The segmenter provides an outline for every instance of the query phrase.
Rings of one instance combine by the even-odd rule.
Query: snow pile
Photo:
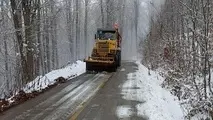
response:
[[[34,80],[26,85],[23,90],[27,93],[29,93],[33,91],[38,91],[48,87],[49,85],[53,85],[56,81],[55,80],[60,77],[62,77],[69,80],[82,74],[86,72],[86,67],[85,63],[81,61],[76,61],[78,62],[69,65],[64,68],[52,71],[44,76],[40,76],[38,77]]]
[[[26,85],[23,89],[19,91],[13,96],[5,100],[5,99],[0,100],[0,113],[12,107],[35,97],[47,89],[53,87],[58,84],[63,83],[86,72],[86,65],[85,63],[81,61],[76,61],[78,62],[69,65],[64,68],[52,71],[44,76],[40,76],[31,82],[27,84]]]
[[[125,68],[123,68],[119,71],[124,72],[125,70]]]
[[[136,115],[143,118],[147,116],[150,120],[183,120],[184,116],[180,106],[178,102],[177,98],[170,94],[170,92],[165,89],[162,88],[161,85],[164,79],[159,75],[156,73],[152,71],[148,71],[148,69],[142,65],[139,61],[137,61],[138,69],[135,73],[132,73],[128,74],[128,80],[123,84],[122,89],[123,99],[134,101],[137,101],[138,103],[135,107],[136,111],[137,111]],[[117,113],[118,115],[121,113]]]
[[[123,119],[124,118],[130,117],[133,113],[132,111],[134,111],[130,108],[132,107],[127,105],[125,106],[119,106],[117,109],[118,117]]]

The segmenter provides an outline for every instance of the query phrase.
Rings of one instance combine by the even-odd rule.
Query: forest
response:
[[[142,64],[151,70],[158,71],[165,78],[162,87],[170,90],[173,95],[177,96],[187,120],[197,116],[204,116],[208,118],[213,118],[213,75],[213,46],[213,33],[213,2],[210,0],[1,0],[0,3],[0,93],[0,99],[8,98],[12,96],[22,89],[28,83],[34,80],[40,76],[44,76],[51,71],[63,68],[79,60],[82,60],[90,55],[95,41],[95,33],[98,28],[112,28],[116,22],[119,26],[119,31],[122,37],[122,60],[133,60],[142,59]]]
[[[53,70],[61,68],[78,60],[82,60],[91,54],[92,49],[94,42],[94,35],[97,29],[100,28],[113,27],[113,24],[118,23],[119,25],[119,29],[123,37],[122,46],[123,46],[122,59],[126,60],[134,58],[140,54],[136,53],[139,51],[139,44],[144,37],[148,29],[149,18],[151,14],[150,9],[156,9],[153,13],[159,10],[162,2],[158,1],[144,1],[136,0],[132,1],[124,0],[1,0],[0,5],[0,52],[0,92],[1,98],[6,98],[13,95],[28,83],[37,77],[45,74]],[[125,48],[130,46],[130,50]]]
[[[210,0],[166,0],[163,8],[161,12],[157,14],[155,18],[150,19],[150,30],[146,38],[143,42],[143,63],[147,65],[151,69],[156,70],[160,70],[166,78],[164,82],[163,87],[169,88],[174,95],[178,96],[185,113],[188,119],[199,114],[204,115],[212,116],[213,91],[212,82],[213,81],[212,77],[213,51],[212,47],[213,33],[213,2]]]

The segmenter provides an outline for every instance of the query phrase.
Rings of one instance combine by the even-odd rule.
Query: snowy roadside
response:
[[[38,77],[34,80],[26,85],[23,90],[27,93],[29,93],[33,91],[36,91],[44,89],[50,85],[53,85],[59,77],[63,77],[65,79],[69,80],[78,76],[86,72],[85,70],[86,70],[85,68],[86,66],[84,62],[80,61],[76,61],[76,63],[71,64],[67,66],[64,68],[52,71],[43,76]]]
[[[203,78],[202,73],[197,73],[196,77],[195,75],[196,87],[193,81],[193,80],[192,76],[177,69],[173,69],[167,66],[164,69],[160,68],[156,70],[163,76],[164,76],[164,81],[162,85],[164,88],[168,89],[171,93],[179,98],[179,102],[181,106],[182,110],[184,114],[185,119],[194,120],[212,120],[213,116],[212,111],[213,110],[212,105],[212,94],[209,90],[208,85],[207,90],[207,99],[206,99],[203,97],[198,97],[202,95],[205,96],[204,95],[204,89]],[[211,76],[213,75],[213,72],[210,73],[212,73]],[[196,90],[199,89],[199,92]],[[201,95],[199,95],[199,93],[200,92]],[[189,71],[184,71],[187,72]]]
[[[150,71],[150,75],[147,73],[149,72],[147,68],[142,65],[138,60],[136,63],[138,65],[138,69],[136,72],[128,74],[128,76],[127,80],[122,86],[122,91],[123,99],[128,100],[136,101],[140,102],[134,107],[137,109],[137,113],[133,113],[132,110],[132,106],[118,106],[117,113],[118,117],[121,118],[125,118],[134,114],[135,114],[140,117],[144,117],[145,116],[151,120],[183,120],[184,116],[180,105],[179,104],[178,99],[174,96],[167,90],[161,87],[161,85],[164,79],[159,75],[156,72]]]
[[[68,80],[70,80],[86,72],[86,66],[84,62],[80,61],[76,61],[75,63],[68,65],[62,69],[54,70],[46,74],[47,75],[37,77],[36,79],[29,83],[24,86],[23,89],[18,92],[13,96],[5,100],[1,100],[0,103],[0,112],[4,111],[13,106],[21,103],[29,99],[33,98],[47,89],[58,84],[59,83],[64,82]]]

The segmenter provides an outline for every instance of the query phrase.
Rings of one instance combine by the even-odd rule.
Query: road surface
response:
[[[124,62],[121,67],[116,73],[110,73],[88,74],[84,74],[66,83],[61,84],[50,90],[24,103],[6,111],[2,114],[0,114],[0,120],[77,120],[116,120],[120,119],[117,114],[118,106],[126,105],[131,106],[132,113],[135,113],[122,119],[126,120],[148,120],[144,117],[137,116],[137,111],[136,106],[138,103],[137,101],[125,100],[122,97],[121,91],[121,87],[127,79],[127,74],[133,72],[137,70],[137,64],[130,62]]]
[[[137,70],[137,66],[135,63],[129,62],[125,62],[124,64],[123,62],[121,69],[117,71],[117,73],[112,76],[108,81],[103,88],[99,90],[99,91],[96,95],[90,102],[78,115],[74,116],[76,118],[71,118],[70,120],[74,119],[79,120],[120,120],[118,119],[127,120],[148,120],[148,118],[139,116],[137,116],[137,111],[136,106],[138,103],[138,101],[124,100],[122,97],[121,91],[121,87],[127,79],[127,74],[131,73]],[[133,114],[127,117],[121,118],[119,118],[117,111],[119,106],[131,106],[131,109]],[[131,89],[133,88],[128,88]]]
[[[112,75],[108,73],[104,74],[98,73],[100,74],[84,74],[64,84],[62,84],[42,94],[37,97],[17,106],[11,109],[10,109],[2,114],[0,114],[0,120],[65,120],[70,119],[70,116],[75,112],[77,107],[86,101],[97,92],[102,84]]]

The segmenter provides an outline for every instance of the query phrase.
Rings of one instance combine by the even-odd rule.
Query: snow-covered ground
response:
[[[63,76],[63,79],[67,80],[71,80],[71,79],[76,77],[86,72],[86,66],[85,62],[80,61],[76,61],[75,63],[68,65],[65,67],[61,69],[55,70],[52,71],[43,76],[38,76],[36,79],[29,83],[25,85],[22,89],[24,93],[28,93],[30,94],[34,92],[32,91],[35,91],[39,92],[43,90],[44,89],[49,87],[49,85],[52,85],[58,81],[55,80]],[[19,90],[15,95],[5,100],[8,101],[8,105],[4,103],[5,105],[0,106],[2,110],[3,106],[7,106],[9,107],[12,103],[16,102],[18,103],[19,101],[14,100],[17,98],[20,98],[21,94],[20,96]],[[25,98],[23,96],[22,99],[28,99],[26,95]],[[19,100],[21,99],[17,99]]]
[[[175,96],[171,95],[169,91],[161,87],[161,83],[162,83],[164,79],[157,73],[152,71],[150,71],[150,75],[148,74],[149,72],[147,68],[142,65],[139,61],[137,61],[138,69],[136,72],[128,74],[128,77],[126,82],[122,85],[122,89],[123,99],[136,101],[140,102],[134,107],[137,109],[137,116],[142,117],[146,116],[151,120],[184,120],[184,115],[177,99]],[[117,110],[117,114],[119,118],[123,118],[128,117],[134,114],[131,110],[131,105],[130,107],[126,106],[118,106]]]
[[[85,68],[86,66],[84,62],[80,61],[76,61],[75,63],[69,65],[64,68],[52,71],[47,74],[43,76],[38,77],[34,80],[26,85],[23,90],[27,93],[29,93],[33,91],[38,91],[43,89],[47,87],[49,86],[47,85],[51,85],[55,83],[56,81],[54,80],[60,77],[62,77],[69,80],[82,74],[86,72],[86,68]]]
[[[117,109],[117,115],[120,119],[127,118],[133,114],[135,114],[131,111],[133,111],[131,107],[132,106],[127,105],[125,106],[119,106]]]

